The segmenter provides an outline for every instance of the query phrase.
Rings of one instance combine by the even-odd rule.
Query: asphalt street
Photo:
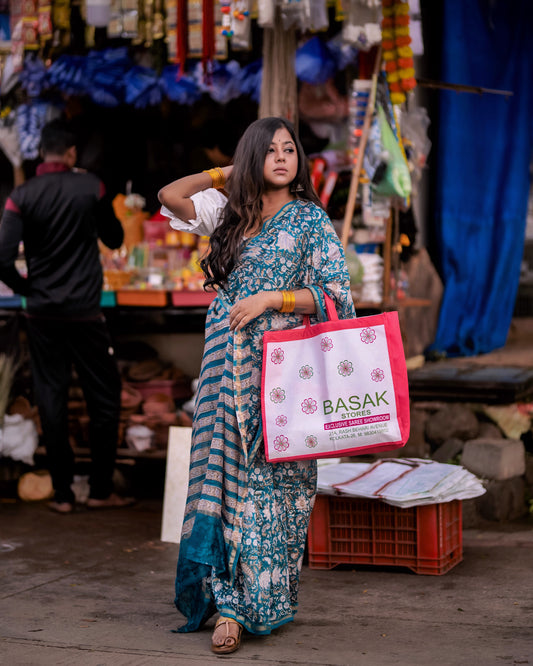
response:
[[[0,500],[0,664],[16,665],[146,666],[213,664],[229,658],[235,665],[250,664],[269,666],[288,664],[331,666],[501,666],[533,663],[533,520],[469,530],[463,532],[464,560],[442,576],[417,575],[405,569],[345,566],[328,571],[303,568],[299,611],[295,621],[264,638],[245,635],[241,649],[234,656],[218,657],[209,652],[211,628],[187,635],[172,632],[183,621],[173,606],[173,585],[178,545],[160,542],[162,502],[149,498],[128,509],[93,512],[83,508],[68,516],[53,515],[43,503],[30,504],[14,500]]]

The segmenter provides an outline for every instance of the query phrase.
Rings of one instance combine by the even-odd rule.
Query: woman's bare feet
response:
[[[57,513],[64,514],[68,514],[73,512],[74,508],[74,504],[69,502],[65,502],[49,501],[48,504],[48,508],[53,511]]]
[[[133,505],[135,502],[134,498],[128,497],[122,497],[114,493],[112,493],[109,497],[104,499],[88,498],[86,505],[88,509],[103,509],[124,508]]]

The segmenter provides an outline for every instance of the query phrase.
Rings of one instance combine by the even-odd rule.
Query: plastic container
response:
[[[165,392],[155,392],[145,398],[142,407],[143,413],[149,416],[159,416],[172,413],[175,417],[175,411],[176,409],[173,398]]]
[[[167,217],[162,220],[147,219],[143,223],[143,233],[145,242],[152,244],[159,242],[164,243],[169,226]]]
[[[114,269],[104,269],[103,273],[104,275],[104,291],[114,291],[123,288],[130,283],[132,276],[132,272]]]
[[[0,307],[8,309],[11,308],[20,308],[22,305],[22,298],[17,295],[11,296],[0,296]]]
[[[162,290],[140,290],[127,289],[123,290],[118,290],[116,293],[117,305],[134,306],[139,306],[162,307],[166,306],[168,301],[167,292]]]
[[[86,22],[88,26],[105,27],[110,23],[110,0],[86,0]]]
[[[447,572],[463,559],[462,538],[462,502],[455,500],[450,502],[406,508],[396,507],[377,500],[339,496],[317,495],[309,526],[308,539],[309,567],[313,569],[330,569],[341,564],[372,565],[406,567],[419,574],[439,575]]]
[[[116,296],[114,291],[102,291],[101,295],[100,304],[101,307],[112,307],[116,306]]]
[[[133,387],[141,394],[143,401],[148,398],[157,394],[163,394],[173,400],[187,400],[191,395],[190,380],[185,378],[182,380],[167,379],[169,380],[159,379],[142,382],[130,382]]]
[[[134,425],[127,428],[125,440],[129,448],[139,452],[149,450],[154,445],[154,432],[149,428],[143,425]]]
[[[208,292],[201,290],[196,291],[175,291],[171,292],[171,298],[173,306],[181,306],[202,307],[210,305],[216,296],[216,293],[212,292]]]

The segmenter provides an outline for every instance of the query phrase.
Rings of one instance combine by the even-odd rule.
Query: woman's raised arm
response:
[[[178,218],[182,220],[196,219],[196,213],[194,205],[190,197],[197,192],[211,188],[214,186],[213,178],[208,171],[189,175],[172,182],[160,189],[158,193],[158,198],[161,204],[167,208]],[[234,167],[232,165],[221,168],[226,181]]]

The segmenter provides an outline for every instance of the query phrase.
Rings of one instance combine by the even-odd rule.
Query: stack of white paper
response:
[[[339,495],[338,491],[333,487],[337,484],[352,480],[372,465],[372,463],[343,463],[327,464],[323,465],[321,460],[319,463],[318,470],[317,491],[322,494]]]
[[[412,458],[400,459],[383,459],[374,463],[343,463],[319,466],[318,475],[318,492],[325,494],[337,494],[379,499],[389,504],[406,508],[418,505],[447,502],[456,499],[467,499],[479,496],[486,492],[480,480],[474,475],[461,466],[439,463],[431,460]]]

